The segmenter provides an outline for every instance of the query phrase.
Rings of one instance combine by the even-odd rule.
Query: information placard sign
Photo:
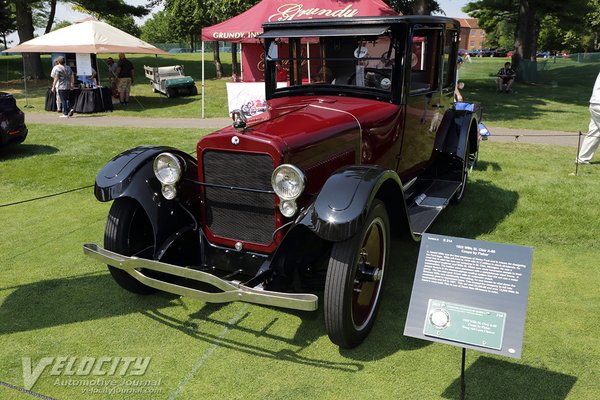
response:
[[[531,247],[481,241],[430,234],[423,234],[404,335],[520,359],[521,354],[533,252]]]
[[[76,74],[80,76],[92,76],[92,71],[91,54],[87,53],[76,53],[76,65],[77,69]]]

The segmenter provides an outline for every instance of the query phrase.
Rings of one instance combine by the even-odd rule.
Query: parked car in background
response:
[[[536,57],[539,58],[548,58],[552,55],[550,51],[540,51],[536,53]]]
[[[496,48],[493,53],[493,57],[505,57],[507,56],[507,52],[506,50],[501,48]]]
[[[21,143],[26,139],[28,132],[25,122],[24,113],[18,108],[14,96],[8,93],[0,92],[0,146]]]
[[[191,49],[187,48],[173,48],[169,50],[168,49],[168,53],[187,53],[191,52]]]
[[[494,53],[496,49],[497,48],[483,48],[482,50],[481,48],[480,56],[483,57],[491,57]]]
[[[481,52],[481,49],[473,49],[469,51],[469,55],[472,57],[476,57],[480,56]]]
[[[161,146],[140,146],[121,153],[106,164],[95,179],[95,197],[102,202],[113,201],[106,223],[103,247],[93,243],[84,244],[84,253],[108,265],[114,280],[125,289],[142,295],[161,290],[214,303],[238,301],[312,312],[322,303],[325,327],[331,340],[343,349],[357,346],[367,337],[375,321],[388,271],[397,275],[405,268],[413,268],[402,254],[390,259],[391,237],[417,242],[446,207],[465,198],[468,174],[477,157],[481,107],[453,103],[460,22],[443,16],[402,16],[299,20],[265,23],[260,39],[265,49],[265,112],[247,120],[242,110],[232,111],[233,125],[199,138],[194,156],[183,150]],[[278,70],[286,66],[286,85],[280,85]],[[300,51],[308,40],[315,52]],[[404,315],[397,309],[389,314]]]

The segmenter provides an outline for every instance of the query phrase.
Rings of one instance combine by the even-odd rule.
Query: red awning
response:
[[[358,0],[354,1],[318,0],[264,0],[245,12],[221,23],[202,29],[202,41],[252,42],[257,42],[256,36],[263,33],[262,24],[268,22],[318,18],[343,18],[367,16],[392,16],[398,14],[381,0]]]

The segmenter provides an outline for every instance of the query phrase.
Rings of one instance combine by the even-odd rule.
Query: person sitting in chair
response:
[[[503,67],[498,72],[498,91],[501,92],[503,91],[503,86],[506,85],[506,89],[504,91],[507,93],[509,93],[515,77],[515,73],[511,66],[511,62],[506,62]]]

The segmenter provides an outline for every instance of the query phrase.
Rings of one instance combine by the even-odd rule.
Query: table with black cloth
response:
[[[92,113],[109,111],[113,111],[112,96],[112,92],[110,88],[101,87],[103,88],[78,88],[70,91],[70,103],[75,113]],[[49,87],[46,96],[45,111],[57,111],[56,96],[57,98],[56,92],[52,92]]]

